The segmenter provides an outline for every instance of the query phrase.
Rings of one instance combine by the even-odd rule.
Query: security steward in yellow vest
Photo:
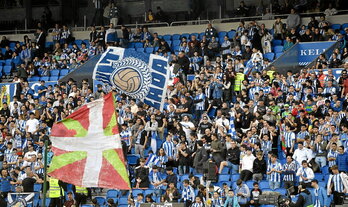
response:
[[[244,73],[239,72],[237,73],[236,74],[234,84],[234,92],[236,93],[240,93],[242,84],[243,80],[244,82],[245,77]]]
[[[73,188],[75,196],[76,204],[76,206],[79,206],[86,203],[87,199],[88,192],[87,188],[83,187],[75,186]]]
[[[64,190],[61,185],[62,185],[60,181],[57,179],[50,177],[49,180],[49,186],[48,190],[49,194],[48,196],[51,200],[50,203],[50,207],[61,207],[63,202]]]

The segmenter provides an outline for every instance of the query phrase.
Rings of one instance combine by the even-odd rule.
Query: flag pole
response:
[[[44,175],[43,192],[43,196],[42,207],[45,207],[46,206],[46,202],[47,186],[47,154],[48,140],[45,140],[45,144],[44,157]]]

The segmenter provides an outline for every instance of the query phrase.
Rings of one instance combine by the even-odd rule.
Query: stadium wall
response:
[[[161,35],[168,34],[178,34],[187,33],[204,32],[207,26],[205,23],[200,25],[187,25],[183,26],[161,27],[152,27],[148,30],[153,33],[156,32]],[[216,23],[212,25],[219,31],[229,31],[238,27],[238,21],[233,23]],[[327,18],[328,21],[337,24],[342,24],[348,22],[348,15],[339,15],[335,16],[331,16]],[[89,39],[89,31],[76,31],[72,33],[76,39]],[[26,34],[13,34],[11,35],[5,35],[12,41],[23,41],[23,36]],[[266,28],[272,28],[274,20],[263,20],[258,22],[259,24],[264,23],[266,26]],[[307,25],[309,21],[309,18],[302,18],[302,24]],[[34,38],[34,34],[30,33],[25,35],[28,35],[32,39]],[[52,41],[50,34],[47,38],[47,41]],[[121,36],[121,32],[122,31],[118,30],[118,35]],[[286,21],[284,18],[283,20],[284,24]]]

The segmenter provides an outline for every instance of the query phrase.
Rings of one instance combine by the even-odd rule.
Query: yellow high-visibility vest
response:
[[[57,198],[61,197],[61,189],[58,183],[59,181],[59,180],[54,178],[50,178],[49,183],[49,197],[52,198]]]
[[[270,81],[271,81],[275,78],[274,77],[273,75],[275,71],[269,70],[271,71],[267,71],[267,75],[270,77]]]
[[[87,195],[88,193],[87,188],[83,187],[75,186],[76,190],[76,193],[84,194]]]
[[[235,81],[234,86],[234,91],[236,92],[241,91],[241,87],[243,80],[244,82],[245,75],[242,73],[236,73]]]

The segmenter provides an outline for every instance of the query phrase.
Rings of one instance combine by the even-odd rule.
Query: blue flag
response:
[[[157,55],[138,52],[133,50],[115,47],[109,47],[101,57],[94,69],[93,79],[106,83],[113,87],[118,91],[127,95],[133,98],[142,100],[146,104],[159,109],[163,109],[164,101],[166,94],[167,84],[170,72],[168,68],[168,60],[164,57]]]

